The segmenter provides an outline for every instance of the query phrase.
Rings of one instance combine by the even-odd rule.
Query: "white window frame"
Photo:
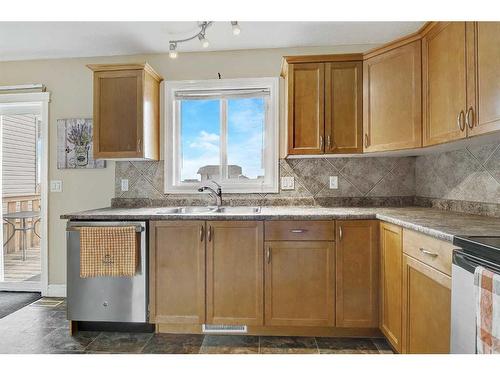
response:
[[[170,81],[165,83],[165,114],[164,119],[165,123],[164,142],[165,151],[164,158],[165,177],[164,192],[178,194],[197,193],[197,189],[201,186],[201,182],[179,182],[181,157],[180,152],[180,119],[178,115],[180,104],[175,98],[176,91],[208,90],[263,89],[269,89],[270,93],[267,102],[265,121],[265,143],[263,152],[265,176],[263,182],[238,182],[216,181],[222,185],[223,192],[236,193],[278,193],[278,187],[279,115],[279,79],[275,77],[231,79],[186,81]],[[226,134],[221,134],[222,139]]]

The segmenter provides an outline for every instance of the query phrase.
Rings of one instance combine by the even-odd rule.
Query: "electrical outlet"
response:
[[[281,190],[294,190],[294,177],[281,177]]]
[[[338,176],[330,176],[329,179],[329,188],[332,189],[338,189]]]
[[[50,183],[50,191],[53,192],[62,192],[63,182],[60,180],[51,180]]]
[[[121,179],[121,191],[124,192],[128,191],[129,189],[129,180],[127,179]]]

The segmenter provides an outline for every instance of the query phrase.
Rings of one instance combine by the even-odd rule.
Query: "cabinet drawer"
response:
[[[265,241],[276,241],[281,240],[292,241],[296,240],[301,241],[307,240],[312,241],[334,241],[335,235],[335,221],[270,221],[265,223]]]
[[[410,230],[404,229],[403,234],[403,252],[448,275],[451,275],[452,252],[455,247],[449,242],[438,240],[428,236]]]

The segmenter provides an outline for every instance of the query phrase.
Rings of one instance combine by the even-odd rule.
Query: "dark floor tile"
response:
[[[6,329],[4,328],[0,329],[0,354],[33,354],[42,352],[43,344],[43,338],[54,330],[50,328],[30,327],[24,330],[16,326]]]
[[[378,354],[378,350],[374,343],[373,343],[371,339],[357,338],[336,338],[318,337],[316,338],[320,354]]]
[[[259,350],[259,337],[255,336],[224,335],[206,335],[200,349],[200,354],[257,354]]]
[[[42,343],[41,352],[46,353],[55,353],[63,351],[71,351],[76,352],[83,351],[101,334],[98,332],[80,331],[71,336],[68,328],[58,328],[43,338]]]
[[[385,338],[376,338],[371,340],[373,341],[373,342],[377,348],[380,354],[394,354],[394,352],[392,348],[388,342]]]
[[[142,353],[155,354],[195,354],[199,353],[204,337],[203,335],[179,334],[155,334],[142,350]]]
[[[121,353],[137,353],[141,352],[145,345],[151,338],[153,334],[149,333],[133,333],[111,332],[103,332],[87,347],[87,351],[96,352]]]
[[[260,353],[265,354],[318,354],[318,350],[315,339],[314,337],[297,337],[265,336],[260,338]]]

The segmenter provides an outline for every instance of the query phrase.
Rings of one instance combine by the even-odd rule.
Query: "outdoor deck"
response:
[[[41,272],[40,251],[39,247],[31,248],[27,251],[27,257],[25,261],[22,260],[22,252],[6,253],[4,251],[4,281],[14,282],[23,281],[39,281]]]

